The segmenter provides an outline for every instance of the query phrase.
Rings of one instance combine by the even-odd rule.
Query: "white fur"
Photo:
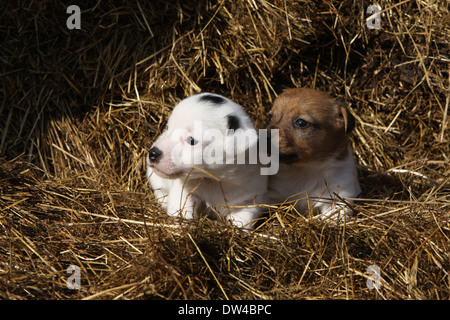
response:
[[[277,174],[269,177],[269,189],[267,193],[267,199],[273,203],[280,203],[287,202],[295,204],[295,208],[301,212],[313,208],[317,209],[320,213],[319,218],[324,219],[336,220],[347,219],[352,211],[340,198],[355,198],[360,194],[361,190],[357,177],[357,172],[352,154],[350,148],[348,148],[348,155],[344,160],[332,159],[303,164],[286,164],[280,163],[280,167]]]
[[[241,145],[242,141],[237,141],[237,146],[233,147],[232,142],[237,133],[229,130],[227,120],[230,115],[236,117],[239,122],[239,128],[243,130],[255,130],[251,120],[241,107],[229,99],[213,94],[203,93],[186,98],[175,107],[168,121],[166,131],[159,136],[151,148],[158,148],[163,154],[158,161],[152,160],[147,155],[147,176],[157,198],[169,216],[176,216],[188,219],[193,219],[206,212],[205,208],[214,208],[220,219],[229,221],[239,227],[252,228],[262,209],[253,203],[260,203],[267,188],[267,176],[261,175],[259,164],[246,164],[227,163],[231,154],[234,161],[241,152],[248,153],[249,145]],[[222,98],[226,102],[217,104],[213,102],[200,100],[205,94]],[[222,161],[201,160],[206,152],[214,154],[214,159]],[[191,136],[199,143],[193,146],[188,143]],[[214,139],[208,135],[216,135]],[[208,210],[208,215],[213,211]]]

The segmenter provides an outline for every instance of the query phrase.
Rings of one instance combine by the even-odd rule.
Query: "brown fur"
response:
[[[351,115],[344,106],[342,102],[321,91],[304,88],[294,88],[285,91],[277,97],[271,110],[272,118],[267,129],[279,129],[279,141],[280,161],[287,163],[306,163],[311,161],[324,160],[330,158],[339,158],[341,159],[347,155],[347,140],[346,135],[353,127],[353,119]],[[301,118],[308,122],[307,128],[298,128],[294,126],[294,120]]]

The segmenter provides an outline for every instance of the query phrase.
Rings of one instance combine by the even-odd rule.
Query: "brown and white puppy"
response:
[[[269,177],[269,189],[266,198],[273,203],[282,203],[286,201],[294,201],[297,210],[305,210],[313,207],[318,210],[322,219],[330,218],[335,220],[345,218],[353,211],[345,203],[345,198],[355,198],[360,194],[361,190],[358,182],[355,164],[348,141],[347,134],[351,132],[354,126],[354,119],[345,106],[343,101],[333,98],[324,92],[305,88],[295,88],[284,91],[275,101],[269,116],[268,130],[279,129],[279,141],[280,167],[277,174]]]

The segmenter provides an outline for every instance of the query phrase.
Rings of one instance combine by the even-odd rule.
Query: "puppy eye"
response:
[[[299,118],[294,121],[294,126],[298,128],[306,128],[309,124],[306,120]]]
[[[199,142],[196,140],[191,136],[190,135],[187,139],[187,141],[191,146],[192,144],[192,146],[197,144]]]

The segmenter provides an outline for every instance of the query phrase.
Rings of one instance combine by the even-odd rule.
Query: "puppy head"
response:
[[[354,118],[346,109],[344,101],[330,97],[327,93],[317,90],[302,88],[295,88],[284,91],[275,101],[269,116],[268,129],[279,129],[279,145],[280,161],[287,163],[305,163],[313,161],[319,161],[331,158],[342,158],[346,156],[347,134],[351,132],[354,126]]]
[[[251,121],[242,108],[231,100],[216,94],[204,93],[186,98],[176,105],[168,121],[166,130],[159,136],[149,151],[147,158],[147,165],[152,168],[155,173],[164,178],[173,179],[188,175],[193,177],[202,175],[201,171],[192,169],[197,167],[214,174],[214,170],[223,166],[228,154],[234,153],[240,147],[234,143],[239,133],[248,130],[255,130]]]

